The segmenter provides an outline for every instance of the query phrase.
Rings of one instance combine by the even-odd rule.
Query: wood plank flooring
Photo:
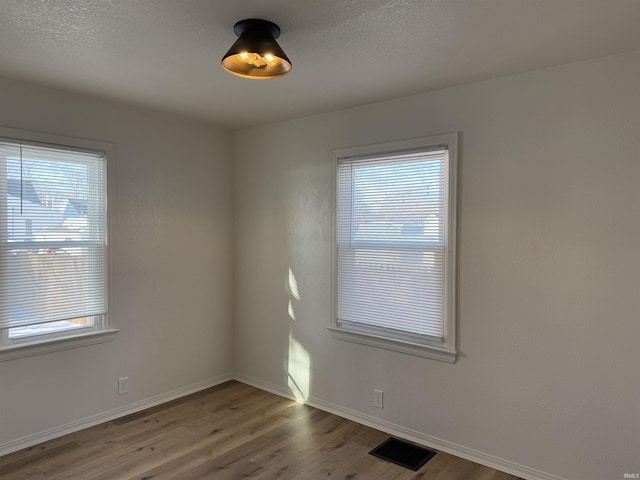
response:
[[[313,480],[324,478],[351,480],[406,480],[421,479],[444,480],[519,480],[513,476],[440,452],[417,472],[381,460],[369,455],[369,451],[387,438],[386,434],[314,408],[297,403],[238,382],[232,381],[165,404],[0,457],[0,477],[4,480],[29,479],[136,480],[249,479]]]

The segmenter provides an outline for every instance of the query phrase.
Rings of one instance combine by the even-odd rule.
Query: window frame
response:
[[[328,329],[330,336],[337,339],[451,363],[455,363],[458,355],[457,342],[457,205],[458,132],[355,147],[342,148],[333,150],[332,179],[332,277],[331,320]],[[444,319],[444,339],[440,341],[422,338],[418,340],[415,334],[387,331],[362,324],[338,320],[338,166],[340,162],[352,158],[374,158],[414,152],[426,152],[439,149],[446,148],[448,152],[448,223],[446,228],[445,249],[446,249]]]
[[[58,147],[62,149],[96,152],[103,154],[106,168],[105,205],[106,228],[105,237],[105,295],[106,313],[100,317],[94,317],[94,325],[38,335],[8,339],[9,327],[0,329],[0,362],[25,357],[101,343],[115,340],[118,330],[114,321],[113,280],[113,258],[111,246],[114,244],[115,232],[114,226],[113,201],[115,197],[115,145],[111,143],[0,126],[0,138],[13,141],[54,148]]]

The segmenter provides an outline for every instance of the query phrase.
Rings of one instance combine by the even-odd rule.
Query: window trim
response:
[[[458,132],[355,147],[342,148],[333,150],[332,179],[332,260],[331,321],[328,330],[330,336],[337,339],[455,364],[458,354],[457,343],[457,194]],[[369,328],[365,325],[348,325],[348,321],[339,324],[337,316],[338,298],[338,229],[337,224],[338,218],[337,203],[338,163],[349,158],[385,156],[396,153],[434,150],[445,146],[449,155],[448,168],[449,181],[448,186],[448,225],[445,242],[448,247],[448,254],[446,268],[446,289],[447,295],[444,303],[445,315],[444,329],[445,335],[442,343],[429,341],[418,343],[408,338],[397,338],[403,335],[385,336],[381,329]]]
[[[115,340],[118,330],[114,321],[113,280],[114,264],[112,252],[115,236],[115,228],[113,202],[116,197],[115,172],[115,145],[111,143],[40,132],[0,126],[0,138],[16,140],[52,147],[60,147],[71,150],[78,150],[99,151],[104,153],[106,168],[105,210],[107,223],[105,260],[106,266],[105,294],[106,298],[106,311],[99,328],[70,330],[68,334],[35,336],[31,340],[23,339],[11,344],[0,344],[0,362],[20,358],[101,343]]]

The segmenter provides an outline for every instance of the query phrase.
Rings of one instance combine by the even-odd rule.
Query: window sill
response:
[[[366,333],[350,331],[343,328],[332,327],[328,327],[329,333],[333,338],[351,342],[375,347],[426,358],[432,359],[448,363],[455,363],[458,355],[457,351],[441,347],[426,345],[393,339],[388,338]]]
[[[112,341],[116,338],[118,329],[108,329],[70,337],[55,339],[49,339],[42,341],[36,341],[13,346],[6,346],[0,349],[0,362],[31,356],[39,355],[64,350]]]

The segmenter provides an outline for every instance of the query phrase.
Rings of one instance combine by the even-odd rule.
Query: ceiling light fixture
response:
[[[292,68],[291,62],[282,49],[275,40],[280,34],[280,28],[275,24],[269,21],[258,19],[247,19],[237,22],[234,26],[234,32],[239,37],[222,59],[222,66],[228,72],[239,77],[251,79],[269,79],[281,77],[287,74]]]

